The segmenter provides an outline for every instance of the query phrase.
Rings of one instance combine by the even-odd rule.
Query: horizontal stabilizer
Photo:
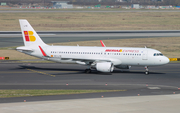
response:
[[[18,50],[29,51],[33,51],[33,50],[24,46],[19,47],[15,48]]]

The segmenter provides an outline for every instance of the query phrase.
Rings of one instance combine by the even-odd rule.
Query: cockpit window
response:
[[[163,54],[161,53],[154,53],[154,56],[163,56]]]

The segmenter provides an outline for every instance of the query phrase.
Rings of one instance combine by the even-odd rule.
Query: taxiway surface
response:
[[[87,67],[75,64],[66,64],[50,63],[46,64],[42,63],[41,64],[35,63],[29,63],[25,64],[19,63],[0,63],[0,89],[83,89],[93,89],[97,90],[99,89],[116,90],[114,89],[120,90],[124,90],[119,92],[100,93],[90,94],[70,95],[50,96],[34,97],[30,97],[10,98],[0,99],[0,102],[4,103],[5,102],[21,102],[25,99],[29,101],[48,100],[61,100],[68,99],[91,98],[98,98],[102,95],[109,97],[133,96],[137,96],[137,94],[146,95],[163,95],[167,94],[180,93],[178,89],[180,86],[180,77],[179,72],[180,74],[179,66],[180,68],[180,63],[171,63],[167,65],[163,66],[155,67],[149,67],[150,74],[145,76],[143,67],[133,67],[128,71],[123,70],[115,69],[113,73],[109,74],[101,73],[94,70],[89,74],[84,73],[85,68]]]

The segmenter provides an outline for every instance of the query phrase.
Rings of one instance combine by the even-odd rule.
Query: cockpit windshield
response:
[[[154,56],[163,56],[163,54],[161,53],[154,53]]]

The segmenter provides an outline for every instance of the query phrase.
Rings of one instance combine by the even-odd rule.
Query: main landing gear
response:
[[[145,66],[146,71],[145,72],[146,75],[150,74],[149,73],[148,66]]]
[[[86,70],[85,68],[85,73],[91,73],[91,67],[92,69],[91,64],[89,64],[87,68]]]
[[[88,67],[85,71],[85,73],[91,73],[91,66],[89,64]]]
[[[87,69],[86,68],[85,73],[91,73],[91,69]]]

